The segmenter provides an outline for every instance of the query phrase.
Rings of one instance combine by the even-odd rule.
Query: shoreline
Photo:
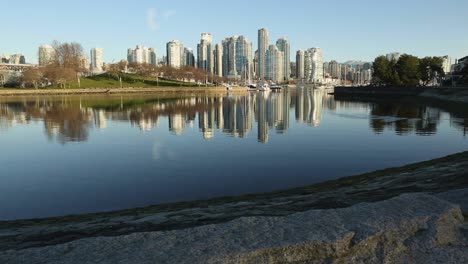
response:
[[[21,96],[50,95],[87,95],[110,94],[139,94],[162,93],[188,93],[192,92],[205,93],[234,92],[238,93],[245,92],[249,92],[244,88],[234,87],[233,90],[227,91],[226,87],[206,87],[202,86],[198,87],[153,87],[149,88],[135,87],[113,88],[92,88],[70,89],[18,89],[0,88],[0,97]]]
[[[206,200],[173,203],[109,212],[38,219],[6,221],[0,221],[0,250],[20,249],[60,244],[84,238],[103,236],[117,236],[143,232],[178,230],[211,224],[225,223],[242,217],[263,216],[284,216],[315,209],[327,209],[344,208],[365,202],[379,202],[408,193],[424,193],[435,194],[459,189],[468,188],[468,177],[466,177],[466,168],[468,168],[468,151],[441,158],[417,163],[395,168],[386,169],[298,188],[268,193],[252,194],[234,197],[222,197]]]

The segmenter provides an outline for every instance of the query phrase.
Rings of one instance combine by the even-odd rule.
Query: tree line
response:
[[[384,56],[380,56],[375,59],[373,63],[373,79],[372,81],[374,85],[399,86],[426,86],[435,81],[440,83],[445,75],[443,68],[443,59],[439,57],[431,57],[419,58],[415,56],[404,54],[397,60],[389,60]]]

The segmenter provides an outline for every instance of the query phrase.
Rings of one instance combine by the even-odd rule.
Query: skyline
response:
[[[261,28],[268,28],[270,36],[269,44],[274,44],[280,38],[284,37],[290,41],[292,53],[314,47],[320,47],[324,52],[325,61],[335,60],[341,62],[352,60],[372,61],[375,57],[392,52],[408,53],[418,56],[441,56],[448,55],[455,59],[468,55],[468,29],[464,28],[466,19],[461,11],[468,8],[468,2],[456,0],[443,3],[432,1],[415,1],[408,3],[400,0],[389,3],[375,3],[367,0],[356,3],[343,2],[331,6],[324,3],[311,3],[295,0],[289,1],[287,6],[257,3],[254,7],[244,0],[238,1],[227,11],[220,9],[215,1],[210,0],[194,2],[173,1],[166,3],[155,1],[139,1],[139,4],[128,6],[124,3],[116,3],[110,8],[104,3],[97,3],[86,0],[73,7],[68,7],[66,3],[53,0],[46,0],[41,2],[28,3],[28,9],[24,9],[24,3],[15,2],[6,7],[2,15],[5,19],[14,21],[13,26],[5,28],[3,34],[15,38],[5,38],[0,47],[0,54],[24,53],[28,63],[37,63],[37,52],[40,45],[50,43],[54,40],[65,42],[75,41],[82,44],[87,56],[92,48],[104,48],[104,62],[111,63],[126,59],[126,49],[141,45],[156,48],[159,59],[166,53],[166,43],[174,39],[180,40],[185,46],[196,51],[201,32],[211,32],[214,45],[233,35],[243,35],[252,41],[254,48],[258,46],[257,31]],[[310,16],[311,23],[306,22]]]

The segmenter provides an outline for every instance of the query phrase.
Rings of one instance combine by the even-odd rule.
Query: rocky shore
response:
[[[434,160],[355,176],[286,191],[153,206],[116,212],[43,219],[0,222],[0,263],[45,263],[42,258],[46,257],[49,263],[91,263],[93,258],[108,256],[108,263],[172,263],[166,257],[180,256],[178,263],[239,263],[257,263],[263,261],[270,263],[294,262],[301,263],[345,263],[354,257],[364,263],[391,258],[392,254],[401,253],[401,259],[392,263],[411,263],[411,256],[429,260],[421,263],[437,263],[438,258],[445,256],[465,262],[467,249],[464,241],[466,228],[463,217],[468,215],[468,152]],[[451,232],[432,232],[441,228],[450,228]],[[435,234],[451,234],[443,239]],[[368,230],[374,224],[377,229]],[[432,242],[424,244],[427,239]],[[135,251],[138,247],[143,251]]]

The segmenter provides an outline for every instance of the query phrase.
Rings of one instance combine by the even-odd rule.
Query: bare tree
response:
[[[22,81],[28,86],[32,86],[36,89],[38,89],[40,83],[42,82],[44,75],[42,70],[38,68],[28,68],[23,72]]]

